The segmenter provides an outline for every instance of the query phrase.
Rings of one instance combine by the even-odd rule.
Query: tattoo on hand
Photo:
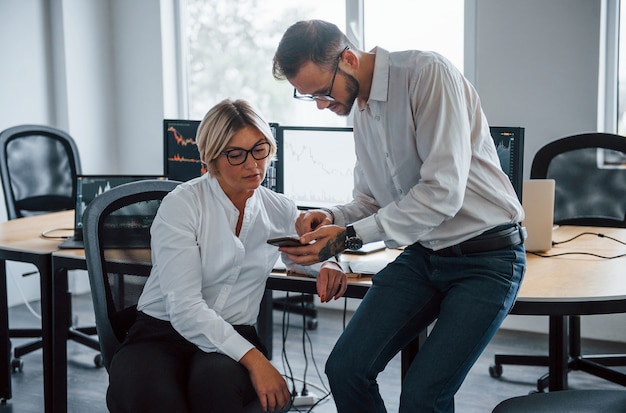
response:
[[[326,245],[321,249],[318,255],[319,262],[325,260],[338,254],[343,251],[345,248],[346,230],[340,232],[334,240],[328,241]]]

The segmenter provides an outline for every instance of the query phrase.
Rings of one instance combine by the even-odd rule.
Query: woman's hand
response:
[[[338,299],[346,292],[347,286],[347,276],[336,262],[327,262],[323,264],[316,281],[317,291],[321,301],[326,303],[332,299]]]
[[[288,403],[291,397],[286,381],[280,373],[258,349],[253,348],[244,355],[239,362],[248,369],[251,380],[264,411],[273,411],[283,409]]]

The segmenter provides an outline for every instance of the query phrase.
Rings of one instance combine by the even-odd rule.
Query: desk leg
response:
[[[413,360],[416,356],[419,351],[420,346],[423,345],[427,337],[427,331],[425,328],[421,333],[402,350],[401,355],[401,376],[403,380]]]
[[[51,374],[52,380],[50,384],[53,401],[53,405],[50,412],[59,413],[63,413],[67,412],[67,350],[68,328],[71,319],[70,310],[67,270],[63,268],[56,268],[53,262],[52,286],[51,291],[53,314],[51,321],[51,326],[53,341],[51,360],[53,366]]]
[[[3,404],[12,397],[11,378],[11,353],[9,332],[8,309],[6,266],[6,260],[0,260],[0,288],[0,400]]]
[[[549,390],[552,391],[566,390],[568,387],[568,354],[566,320],[568,316],[549,316]]]
[[[44,391],[44,405],[46,413],[56,413],[54,406],[54,337],[53,333],[54,321],[54,303],[52,294],[53,282],[52,278],[50,257],[46,257],[46,262],[41,262],[36,265],[39,271],[40,275],[41,312],[42,334],[43,383]]]

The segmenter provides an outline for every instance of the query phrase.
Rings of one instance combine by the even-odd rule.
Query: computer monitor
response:
[[[163,124],[164,148],[164,174],[169,180],[186,181],[200,176],[207,171],[201,162],[196,140],[197,130],[201,121],[197,120],[184,120],[164,119]],[[271,189],[276,190],[276,169],[273,162],[268,168],[263,185]],[[269,124],[275,137],[276,133],[277,124]]]
[[[163,124],[164,132],[164,174],[168,179],[180,181],[186,181],[199,176],[205,172],[202,165],[196,143],[196,135],[200,122],[199,120],[174,120],[166,119]]]
[[[524,136],[524,127],[490,127],[491,135],[494,141],[502,169],[507,174],[520,201],[522,200],[523,172]]]
[[[280,125],[277,130],[278,146],[277,183],[278,190],[294,201],[300,209],[316,208],[344,204],[351,201],[354,184],[353,170],[356,160],[353,133],[353,129],[349,127],[326,127],[284,126]]]

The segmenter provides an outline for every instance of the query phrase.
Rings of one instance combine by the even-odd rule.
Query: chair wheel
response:
[[[306,328],[309,330],[316,330],[318,326],[318,320],[315,318],[311,319],[308,319],[306,323]]]
[[[104,363],[102,354],[98,353],[94,358],[94,365],[98,368],[100,368],[104,366]]]
[[[498,364],[494,364],[489,367],[489,372],[490,376],[494,378],[498,378],[502,376],[503,370],[503,369],[502,365]]]
[[[13,373],[17,372],[21,372],[23,371],[24,361],[19,358],[13,358],[11,361],[11,370]]]

